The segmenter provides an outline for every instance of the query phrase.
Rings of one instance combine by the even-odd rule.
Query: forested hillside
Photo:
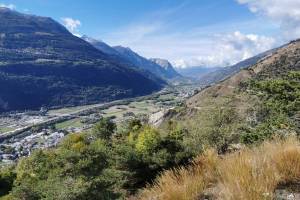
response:
[[[83,40],[73,35],[64,27],[50,18],[23,14],[6,8],[0,8],[0,92],[0,112],[14,110],[37,109],[43,106],[49,107],[54,106],[70,106],[94,103],[135,96],[148,94],[159,89],[165,84],[164,81],[148,76],[117,60],[113,60],[105,54]],[[143,85],[142,89],[139,85]]]

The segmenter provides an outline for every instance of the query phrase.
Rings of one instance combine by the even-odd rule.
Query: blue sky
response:
[[[87,35],[103,41],[111,45],[121,45],[129,47],[146,57],[159,57],[168,59],[175,65],[179,67],[200,66],[224,66],[229,65],[279,45],[287,41],[300,36],[300,5],[299,0],[199,0],[85,0],[0,0],[0,5],[10,7],[25,13],[51,17],[63,24],[72,32],[77,35]]]

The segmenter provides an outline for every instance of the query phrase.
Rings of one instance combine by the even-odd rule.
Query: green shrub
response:
[[[111,137],[115,131],[116,129],[116,124],[111,121],[112,120],[107,118],[103,118],[94,126],[93,130],[93,134],[98,138],[102,138],[101,139],[107,140],[111,139]]]
[[[86,134],[79,134],[77,135],[71,135],[67,137],[58,149],[52,150],[39,150],[33,153],[30,157],[22,159],[18,164],[17,169],[17,178],[15,182],[15,186],[12,191],[13,198],[18,199],[69,199],[113,199],[118,197],[119,195],[115,190],[114,185],[117,181],[118,177],[118,173],[112,173],[112,169],[109,168],[110,164],[110,157],[111,153],[103,140],[99,139],[92,141],[88,139]]]
[[[300,110],[300,72],[291,72],[282,78],[258,81],[253,81],[249,83],[249,88],[255,94],[259,95],[262,101],[261,107],[258,111],[257,115],[259,122],[253,127],[248,131],[243,134],[241,138],[243,143],[248,144],[252,144],[257,142],[261,142],[266,139],[273,137],[274,135],[285,136],[281,134],[293,132],[292,130],[295,130],[297,126],[291,117]]]
[[[16,178],[16,174],[14,170],[13,166],[10,166],[6,167],[1,167],[0,170],[0,197],[8,194],[11,190],[13,186],[13,183]]]

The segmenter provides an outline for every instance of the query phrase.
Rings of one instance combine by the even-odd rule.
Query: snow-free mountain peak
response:
[[[105,53],[111,56],[118,57],[119,59],[124,61],[138,69],[146,70],[147,71],[151,73],[160,78],[167,79],[172,79],[180,76],[174,69],[170,63],[166,64],[169,61],[160,62],[156,63],[155,61],[148,59],[140,55],[134,51],[130,48],[129,47],[117,46],[112,47],[105,43],[101,41],[96,40],[86,36],[85,36],[81,38],[83,39],[91,44],[96,48]],[[162,65],[159,64],[161,63]]]
[[[165,59],[157,58],[152,58],[149,60],[155,63],[160,66],[166,70],[169,76],[174,77],[180,77],[181,75],[177,72],[169,61]]]

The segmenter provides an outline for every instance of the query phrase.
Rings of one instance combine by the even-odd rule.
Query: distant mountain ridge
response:
[[[172,79],[181,76],[175,70],[171,64],[167,61],[162,59],[148,59],[141,56],[129,48],[128,47],[116,46],[112,47],[101,41],[92,38],[87,36],[83,36],[82,39],[83,39],[91,44],[96,48],[105,53],[113,57],[118,57],[125,62],[129,64],[131,64],[137,68],[145,70],[154,74],[155,75],[164,79]],[[168,62],[169,66],[162,66],[160,65],[161,61]],[[155,62],[157,61],[158,63]]]
[[[43,106],[69,106],[108,101],[122,98],[148,94],[161,88],[164,84],[164,82],[146,75],[140,71],[136,70],[124,63],[110,57],[87,42],[73,35],[63,26],[50,18],[24,14],[4,8],[0,8],[0,111],[0,112],[14,110],[37,109]]]
[[[186,77],[190,77],[197,80],[201,79],[204,76],[208,74],[216,71],[222,69],[219,67],[210,67],[198,66],[193,66],[195,67],[176,68],[177,72]]]
[[[217,83],[233,75],[241,70],[251,66],[252,65],[256,64],[258,61],[269,55],[270,55],[277,50],[277,48],[262,53],[255,56],[242,61],[234,65],[226,67],[220,68],[216,70],[206,74],[198,78],[198,82],[203,85],[208,85],[212,84]]]

